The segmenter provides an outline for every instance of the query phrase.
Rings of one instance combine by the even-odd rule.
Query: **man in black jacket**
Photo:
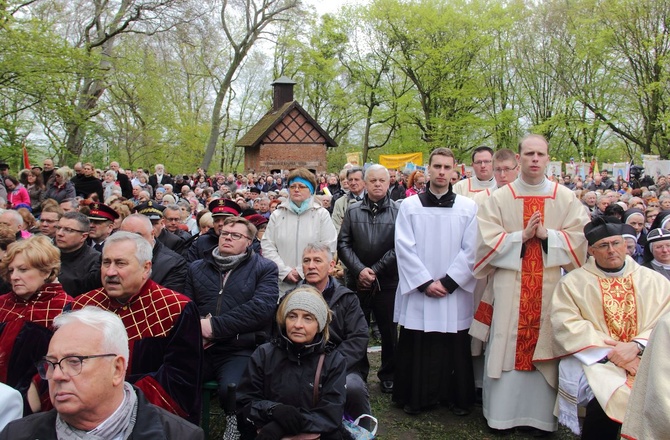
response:
[[[110,169],[116,173],[116,181],[120,187],[124,198],[128,199],[132,198],[132,185],[130,179],[120,167],[119,163],[114,161],[110,163]]]
[[[75,171],[77,171],[77,165],[81,168],[81,173],[77,173],[71,180],[75,187],[76,195],[85,199],[89,198],[93,194],[97,194],[99,202],[104,202],[104,192],[101,180],[95,176],[95,168],[93,164],[88,162],[83,164],[79,163],[75,165]]]
[[[165,287],[180,293],[184,292],[184,287],[187,270],[187,263],[183,257],[166,247],[160,242],[155,239],[154,232],[151,222],[146,216],[139,214],[132,214],[122,221],[120,229],[122,231],[131,232],[140,235],[152,245],[152,270],[150,278],[155,282]]]
[[[397,170],[391,169],[387,171],[389,171],[389,183],[390,181],[389,190],[389,195],[392,200],[396,201],[402,199],[406,198],[406,188],[402,183],[397,180]]]
[[[50,342],[47,354],[38,365],[38,372],[49,384],[49,393],[54,409],[48,412],[41,412],[10,423],[0,434],[0,439],[17,439],[112,438],[131,438],[142,439],[153,438],[201,440],[205,438],[202,429],[165,410],[148,403],[142,392],[124,380],[129,361],[128,337],[122,320],[113,313],[95,308],[90,308],[59,315],[54,321],[55,332]]]
[[[61,266],[58,278],[64,289],[70,296],[75,297],[84,293],[102,286],[100,274],[101,253],[86,244],[90,229],[90,221],[84,214],[77,212],[65,212],[59,220],[56,229],[55,243],[61,253]]]
[[[151,175],[148,182],[155,192],[156,188],[163,185],[168,184],[173,184],[173,179],[169,174],[165,173],[165,169],[163,164],[155,164],[155,174]]]
[[[397,342],[397,331],[393,318],[395,294],[398,283],[398,274],[394,244],[395,222],[398,211],[397,202],[391,200],[388,194],[389,182],[389,172],[383,165],[374,164],[367,169],[364,177],[366,193],[362,201],[354,203],[346,210],[338,238],[338,254],[342,262],[348,269],[346,281],[349,288],[357,292],[364,313],[369,325],[371,312],[373,312],[381,334],[382,344],[381,367],[378,373],[382,392],[391,393],[393,389],[393,377],[395,366],[395,349]]]
[[[222,223],[218,246],[190,265],[187,274],[184,294],[194,300],[202,317],[201,321],[202,335],[205,346],[205,380],[217,379],[219,387],[219,395],[222,406],[226,403],[228,383],[239,384],[242,374],[247,367],[249,358],[257,346],[268,341],[278,296],[278,269],[275,263],[254,253],[250,248],[257,229],[247,220],[241,217],[229,216]]]
[[[366,384],[369,367],[367,356],[368,334],[368,326],[357,296],[353,291],[343,286],[329,275],[335,265],[330,249],[327,245],[311,243],[307,245],[303,251],[302,266],[305,277],[304,282],[318,289],[322,294],[333,314],[332,320],[329,326],[329,341],[336,345],[338,350],[346,360],[347,366],[345,414],[354,419],[363,414],[370,414],[369,395]]]

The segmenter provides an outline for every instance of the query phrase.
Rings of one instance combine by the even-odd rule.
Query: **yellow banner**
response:
[[[392,169],[402,169],[407,162],[411,162],[416,165],[423,166],[423,155],[420,151],[416,153],[401,154],[391,155],[379,155],[379,163],[387,168]]]
[[[355,166],[361,166],[361,161],[362,153],[360,152],[353,152],[349,153],[346,153],[347,162]]]

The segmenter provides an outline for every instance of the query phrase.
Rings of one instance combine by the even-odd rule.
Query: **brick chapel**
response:
[[[245,158],[244,167],[246,172],[253,171],[273,171],[288,170],[299,167],[303,167],[315,172],[325,172],[327,168],[326,152],[328,148],[337,147],[337,144],[319,124],[294,100],[293,89],[296,82],[289,78],[282,76],[273,82],[273,102],[272,109],[267,113],[237,142],[236,146],[245,148]]]

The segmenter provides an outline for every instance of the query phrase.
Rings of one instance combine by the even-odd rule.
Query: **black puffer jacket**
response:
[[[189,248],[186,259],[190,263],[203,258],[209,253],[218,245],[219,238],[213,227],[206,233],[202,235],[198,235],[196,239],[194,239]]]
[[[360,273],[364,268],[369,267],[374,271],[382,288],[395,286],[398,282],[398,276],[397,263],[394,244],[395,224],[398,213],[398,203],[392,200],[387,196],[378,202],[378,211],[375,215],[370,208],[371,203],[366,193],[364,200],[355,203],[347,209],[338,238],[337,250],[339,257],[350,272],[353,279],[357,279]]]
[[[342,285],[331,276],[322,294],[333,314],[332,320],[329,326],[329,343],[335,345],[337,351],[341,353],[347,362],[347,374],[358,373],[366,382],[369,371],[369,362],[367,356],[367,348],[369,340],[368,325],[360,305],[358,297],[355,292]],[[278,327],[274,326],[273,338],[278,336]]]
[[[215,345],[208,349],[213,355],[218,351],[228,353],[243,350],[251,353],[258,344],[268,341],[278,296],[278,268],[273,262],[248,249],[246,258],[234,269],[226,273],[221,272],[210,252],[204,258],[191,263],[187,273],[184,294],[194,300],[201,316],[212,315],[212,328]]]
[[[244,437],[249,438],[249,430],[255,438],[255,428],[260,428],[270,422],[272,409],[279,404],[291,405],[299,409],[305,420],[302,432],[321,433],[321,439],[341,439],[339,428],[342,422],[346,392],[345,388],[346,378],[345,359],[330,344],[324,345],[321,339],[321,334],[317,334],[318,340],[312,344],[303,346],[294,345],[283,333],[281,337],[275,339],[270,343],[261,345],[253,354],[237,390],[238,425]],[[326,353],[320,378],[318,399],[315,406],[313,400],[314,380],[320,355]],[[249,429],[248,420],[256,427]]]

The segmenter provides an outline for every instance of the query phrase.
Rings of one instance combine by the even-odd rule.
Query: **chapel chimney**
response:
[[[273,97],[273,105],[272,110],[276,111],[280,108],[286,103],[294,101],[293,89],[296,82],[293,80],[285,76],[282,76],[274,81],[272,84],[274,90]]]

